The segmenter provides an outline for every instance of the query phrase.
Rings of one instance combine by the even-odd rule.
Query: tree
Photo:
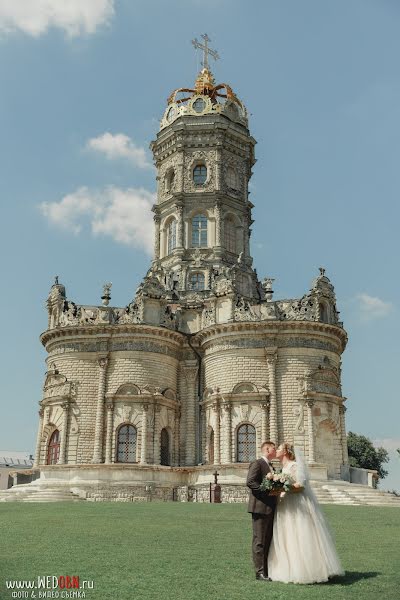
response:
[[[389,462],[389,456],[388,452],[385,448],[381,447],[376,448],[370,439],[364,436],[349,432],[347,438],[349,461],[350,466],[367,469],[376,470],[378,473],[379,478],[383,479],[389,473],[383,468],[383,464]]]

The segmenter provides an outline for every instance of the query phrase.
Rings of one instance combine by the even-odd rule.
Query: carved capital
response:
[[[62,408],[64,412],[68,411],[69,407],[69,403],[67,402],[63,402],[61,405]]]
[[[216,402],[215,401],[212,405],[212,408],[215,413],[218,413],[219,411],[219,404]]]
[[[260,405],[263,411],[266,412],[269,410],[271,404],[269,400],[265,401],[263,401]]]
[[[305,398],[304,400],[307,407],[311,410],[315,403],[315,400],[311,398]]]
[[[147,403],[143,403],[141,406],[141,407],[144,412],[148,412],[149,408],[149,404]]]
[[[274,367],[277,361],[277,356],[278,358],[277,352],[273,352],[267,351],[270,349],[266,349],[266,358],[267,364]]]
[[[107,403],[106,406],[107,411],[112,412],[114,409],[114,404],[112,403]]]
[[[105,369],[107,367],[109,359],[106,357],[102,357],[98,359],[98,363],[101,369]]]
[[[230,412],[232,408],[232,404],[228,402],[224,402],[222,405],[223,408],[225,412],[229,413]]]

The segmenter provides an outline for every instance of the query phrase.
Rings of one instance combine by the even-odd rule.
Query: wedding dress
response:
[[[344,574],[330,532],[308,480],[305,467],[298,462],[290,461],[283,467],[282,472],[289,475],[304,487],[304,491],[299,493],[287,493],[278,499],[273,528],[273,536],[268,557],[268,575],[271,579],[276,581],[308,584],[327,581],[329,577]]]

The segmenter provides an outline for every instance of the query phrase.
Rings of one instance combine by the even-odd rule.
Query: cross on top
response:
[[[213,472],[214,478],[214,483],[217,484],[218,484],[218,478],[219,474],[216,469],[214,473]]]
[[[202,64],[205,69],[209,69],[208,60],[208,54],[215,59],[213,60],[218,60],[219,58],[217,51],[213,50],[208,47],[208,42],[212,41],[211,40],[206,33],[201,35],[204,41],[204,44],[200,42],[195,38],[192,42],[193,46],[197,49],[198,48],[203,50],[203,59]]]

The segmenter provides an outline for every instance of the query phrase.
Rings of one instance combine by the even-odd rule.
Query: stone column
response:
[[[270,394],[270,438],[275,444],[279,443],[278,414],[277,404],[276,383],[276,371],[277,353],[276,352],[272,353],[267,353],[266,357],[268,369],[269,386]]]
[[[104,400],[108,359],[107,357],[102,357],[98,359],[99,369],[99,376],[98,389],[96,413],[95,430],[94,449],[92,461],[94,463],[102,463],[102,455],[103,447],[102,449],[103,432],[104,410]]]
[[[194,465],[196,460],[196,423],[197,419],[196,415],[197,395],[197,391],[196,387],[198,370],[197,361],[186,361],[182,368],[187,383],[186,392],[186,411],[185,420],[186,424],[185,441],[185,465],[187,466]]]
[[[106,442],[105,463],[110,464],[113,462],[112,457],[112,451],[113,429],[113,419],[114,403],[107,403],[106,407],[107,411],[106,434]]]
[[[216,229],[215,240],[215,245],[218,247],[222,246],[221,245],[221,207],[220,203],[217,203],[214,210],[215,216],[215,225]]]
[[[268,414],[270,406],[270,402],[269,401],[265,401],[261,403],[262,416],[261,423],[261,435],[262,439],[261,443],[270,439],[270,436],[268,424]]]
[[[161,463],[160,450],[160,418],[161,406],[158,404],[154,404],[154,434],[153,457],[153,464],[157,465]]]
[[[39,424],[36,443],[36,447],[34,465],[32,466],[36,467],[40,465],[41,453],[42,432],[43,430],[44,408],[40,408],[38,412],[39,416]]]
[[[60,448],[60,453],[59,457],[58,464],[66,464],[66,455],[68,428],[69,402],[65,402],[61,405],[63,410],[62,425],[61,439]]]
[[[215,419],[214,442],[214,464],[220,464],[221,460],[220,459],[220,412],[218,403],[217,402],[212,405],[213,410],[215,414]]]
[[[348,464],[348,454],[347,439],[345,423],[345,413],[347,409],[343,404],[339,408],[340,422],[341,436],[342,456],[342,460],[343,464]]]
[[[230,403],[224,403],[222,404],[224,411],[224,440],[223,444],[224,450],[224,456],[222,462],[226,464],[231,462],[232,446],[232,416],[231,412],[232,406]]]
[[[176,209],[178,218],[177,219],[177,248],[183,248],[184,246],[184,233],[183,212],[183,206],[178,205]]]
[[[154,236],[154,260],[158,260],[160,257],[160,219],[159,215],[154,215],[153,220],[154,218],[155,229]]]
[[[181,411],[178,407],[175,411],[175,415],[174,438],[174,465],[179,467],[180,463],[180,423]]]
[[[147,425],[147,415],[149,407],[148,403],[144,403],[142,406],[142,413],[141,436],[141,451],[140,464],[147,464],[147,434],[148,430]]]
[[[200,460],[204,465],[208,461],[207,436],[207,414],[206,407],[203,405],[201,408],[201,419],[202,427],[201,431],[202,437],[201,442],[201,455]]]
[[[314,403],[313,399],[308,398],[305,401],[307,408],[308,437],[308,448],[309,446],[308,455],[308,463],[315,463],[315,453],[314,430],[314,424],[312,411]]]

